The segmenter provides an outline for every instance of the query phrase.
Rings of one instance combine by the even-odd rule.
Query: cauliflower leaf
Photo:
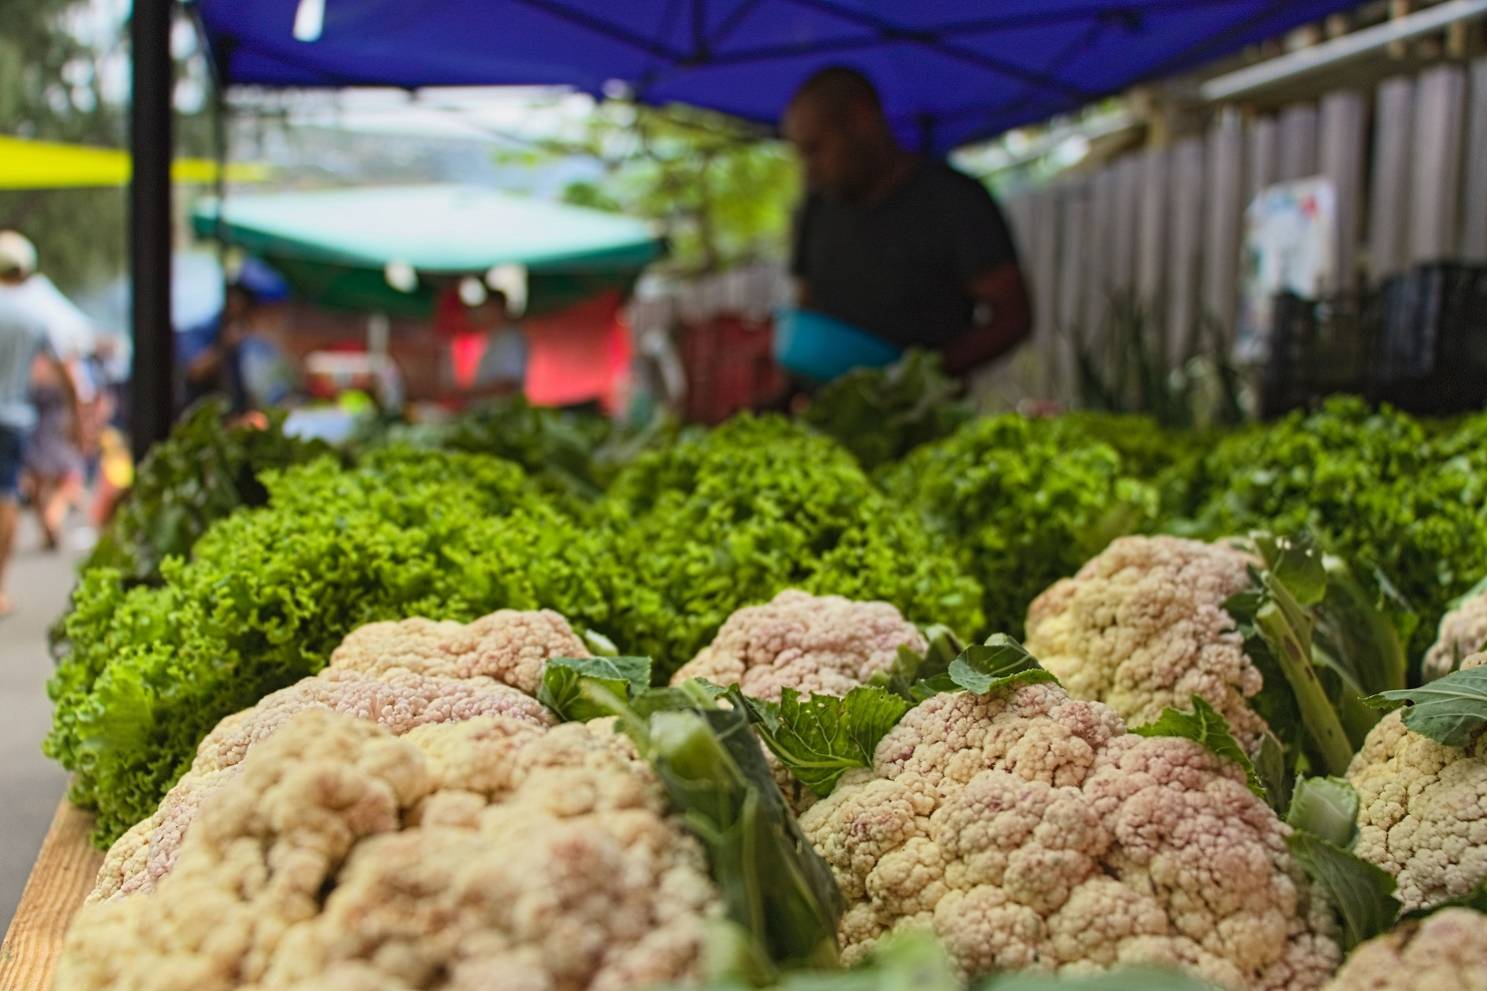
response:
[[[1381,692],[1369,699],[1369,703],[1379,708],[1392,708],[1400,702],[1408,706],[1402,717],[1406,727],[1444,745],[1460,748],[1468,745],[1487,724],[1487,666],[1456,671],[1417,688]]]
[[[1331,777],[1303,778],[1286,814],[1287,823],[1296,829],[1304,829],[1332,844],[1350,850],[1357,837],[1357,818],[1360,806],[1359,794],[1345,780]]]
[[[1058,681],[1053,674],[1040,666],[1039,662],[1018,641],[1007,635],[998,633],[988,638],[984,644],[968,646],[949,666],[944,681],[931,680],[930,685],[941,690],[964,689],[978,695],[984,695],[1012,687]]]
[[[728,960],[715,962],[714,969],[730,976],[746,975],[753,984],[779,968],[836,967],[838,959],[837,929],[845,902],[829,868],[808,841],[777,787],[743,708],[717,709],[707,689],[695,681],[637,696],[637,704],[662,699],[660,707],[646,715],[594,679],[580,687],[595,705],[619,715],[616,729],[627,734],[655,772],[676,811],[707,851],[712,875],[722,893],[728,918],[735,925],[722,941]]]
[[[651,659],[645,657],[605,656],[585,658],[553,657],[544,667],[537,699],[551,709],[564,721],[582,721],[614,714],[596,703],[581,690],[585,681],[595,682],[622,699],[630,699],[648,689],[651,675]]]
[[[842,775],[853,768],[870,767],[878,743],[911,707],[908,701],[877,686],[858,686],[843,698],[814,694],[804,698],[793,689],[783,689],[779,703],[746,697],[735,687],[729,694],[730,701],[747,713],[758,735],[787,769],[818,796],[829,795]]]
[[[951,663],[964,651],[966,646],[952,629],[942,625],[933,625],[922,630],[927,646],[922,653],[907,646],[900,646],[894,662],[888,670],[878,672],[867,683],[885,688],[912,702],[921,701],[934,691],[924,687],[924,683],[946,673]]]
[[[1351,847],[1356,835],[1356,818],[1359,800],[1351,786],[1339,778],[1299,779],[1286,822],[1293,829],[1286,842],[1293,856],[1315,885],[1323,891],[1342,920],[1345,949],[1349,949],[1388,930],[1398,917],[1402,905],[1394,895],[1396,881],[1390,873],[1354,854]]]
[[[1284,536],[1256,532],[1249,539],[1263,561],[1263,568],[1251,570],[1252,587],[1230,598],[1225,606],[1244,636],[1246,652],[1265,676],[1265,687],[1253,703],[1279,737],[1287,742],[1293,766],[1303,755],[1309,765],[1330,774],[1341,775],[1379,716],[1363,700],[1372,692],[1403,687],[1405,667],[1401,646],[1384,614],[1384,607],[1356,578],[1343,560],[1325,554],[1309,534]]]
[[[1167,706],[1158,719],[1147,724],[1130,728],[1131,733],[1148,737],[1171,736],[1193,740],[1215,754],[1236,763],[1244,770],[1249,789],[1260,798],[1270,800],[1269,791],[1257,772],[1255,764],[1233,736],[1226,720],[1216,709],[1199,695],[1191,696],[1192,712],[1187,712]]]

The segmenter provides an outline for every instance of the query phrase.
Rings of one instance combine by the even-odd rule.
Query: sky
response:
[[[247,91],[234,95],[231,106],[241,112],[273,107],[288,108],[291,123],[342,128],[359,132],[476,139],[496,137],[530,140],[577,135],[594,105],[589,96],[557,89],[530,87],[498,88],[431,88],[412,94],[396,89],[358,89],[335,92],[311,91],[280,93]]]

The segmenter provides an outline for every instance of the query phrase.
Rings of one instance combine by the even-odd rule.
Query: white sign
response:
[[[1320,177],[1275,184],[1261,191],[1246,210],[1242,259],[1240,311],[1234,349],[1237,362],[1262,364],[1268,357],[1273,297],[1287,290],[1305,298],[1316,298],[1327,288],[1337,285],[1335,250],[1337,227],[1335,192],[1330,181]]]

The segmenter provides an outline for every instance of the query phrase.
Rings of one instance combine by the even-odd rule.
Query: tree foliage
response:
[[[0,43],[0,135],[114,148],[127,144],[128,106],[108,82],[120,69],[127,51],[127,24],[106,25],[106,13],[88,0],[5,0]],[[37,244],[42,269],[66,291],[78,291],[125,270],[127,191],[126,187],[46,190],[0,190],[0,229],[20,229]],[[210,124],[205,113],[178,114],[175,145],[182,154],[201,154],[210,150]],[[183,88],[201,89],[205,68],[198,63],[187,68],[183,61],[176,72]]]
[[[619,100],[598,105],[577,136],[542,141],[515,157],[537,168],[565,159],[592,160],[602,169],[598,179],[574,181],[564,190],[565,201],[578,205],[624,213],[656,221],[671,243],[671,267],[683,271],[712,271],[743,260],[782,253],[787,240],[791,209],[798,193],[797,171],[788,149],[779,141],[721,115],[684,107],[651,108]]]

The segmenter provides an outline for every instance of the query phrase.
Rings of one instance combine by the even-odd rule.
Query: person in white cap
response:
[[[6,571],[12,554],[19,517],[19,488],[27,441],[36,424],[37,414],[30,397],[33,376],[40,365],[66,391],[73,424],[80,423],[76,394],[69,375],[51,346],[46,325],[16,300],[12,292],[0,291],[0,617],[11,612],[11,604],[5,592]],[[29,240],[15,231],[0,231],[0,290],[13,290],[23,286],[36,270],[37,252]]]

